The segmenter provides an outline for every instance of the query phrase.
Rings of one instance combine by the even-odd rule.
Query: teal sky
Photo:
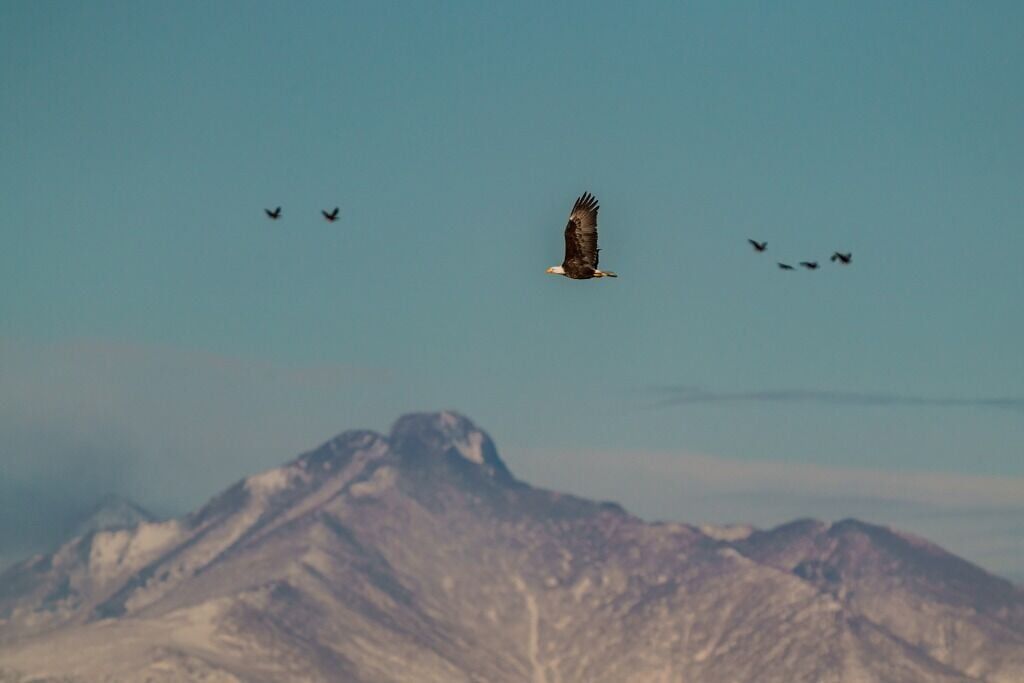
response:
[[[557,456],[543,468],[527,454],[566,451],[700,453],[728,459],[1024,481],[1024,201],[1024,5],[1018,2],[682,3],[414,3],[8,3],[0,9],[0,428],[14,435],[5,460],[24,491],[66,473],[64,452],[83,440],[121,443],[132,472],[113,483],[166,508],[190,506],[240,476],[283,460],[347,427],[385,428],[402,411],[451,407],[470,415],[541,480],[558,472]],[[573,282],[543,274],[562,257],[562,230],[572,200],[586,189],[601,199],[602,265],[620,273],[618,281]],[[762,399],[659,406],[671,385],[725,394],[798,391],[886,395],[894,404]],[[610,476],[595,466],[579,473],[577,490],[605,490]],[[775,260],[825,262],[817,273],[777,271]],[[848,269],[826,263],[835,248],[854,252]],[[318,213],[337,204],[342,220],[328,225]],[[747,237],[768,240],[768,253],[753,255]],[[999,562],[1024,565],[1020,544]],[[285,216],[271,223],[261,209],[279,205]],[[1009,397],[1009,408],[970,402]],[[806,513],[829,516],[819,500]],[[618,497],[641,502],[642,489]]]

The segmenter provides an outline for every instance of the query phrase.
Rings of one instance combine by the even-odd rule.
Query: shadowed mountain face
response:
[[[646,524],[616,506],[533,488],[513,478],[487,435],[456,413],[405,415],[387,437],[370,431],[349,431],[283,466],[238,482],[187,518],[85,533],[49,555],[28,560],[0,575],[0,681],[270,681],[611,683],[660,681],[861,682],[1024,681],[1024,593],[1010,584],[918,538],[851,520],[833,524],[802,520],[770,531],[701,529],[681,524]]]

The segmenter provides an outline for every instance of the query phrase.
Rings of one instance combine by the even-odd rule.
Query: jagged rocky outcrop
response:
[[[85,534],[52,553],[20,564],[0,576],[0,680],[155,681],[356,681],[599,682],[658,681],[861,682],[982,681],[1000,683],[1024,680],[1024,596],[1018,588],[920,539],[852,520],[831,524],[804,520],[769,531],[644,523],[619,507],[534,488],[513,478],[488,436],[462,416],[447,412],[404,416],[387,436],[367,431],[348,431],[283,466],[240,481],[185,518]]]

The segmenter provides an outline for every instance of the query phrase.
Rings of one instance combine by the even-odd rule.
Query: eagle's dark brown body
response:
[[[548,269],[551,273],[563,275],[571,279],[589,279],[603,277],[618,277],[615,273],[598,270],[599,256],[597,225],[598,202],[592,194],[586,192],[577,199],[573,207],[564,233],[565,241],[565,257],[560,269]]]

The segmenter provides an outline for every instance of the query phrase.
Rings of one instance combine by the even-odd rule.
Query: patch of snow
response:
[[[122,572],[137,569],[145,564],[180,538],[182,531],[178,520],[171,520],[164,522],[142,523],[136,528],[96,533],[91,544],[89,562],[90,572],[95,580],[102,581]]]
[[[264,472],[250,477],[246,480],[245,487],[249,493],[258,496],[268,496],[289,486],[293,478],[289,467],[281,467]]]
[[[164,548],[178,538],[182,532],[178,520],[171,520],[166,522],[150,523],[141,524],[136,530],[131,542],[130,552],[141,555]]]
[[[113,572],[119,564],[130,539],[131,534],[126,530],[98,532],[93,538],[90,550],[89,566],[91,575],[101,580]]]
[[[738,561],[744,564],[752,564],[751,560],[743,555],[733,548],[728,547],[726,548],[721,548],[716,551],[717,554],[722,557]]]
[[[469,433],[466,442],[458,441],[454,444],[459,453],[466,459],[476,464],[480,465],[484,464],[483,449],[483,434],[477,431]]]
[[[369,497],[380,493],[390,488],[394,483],[396,479],[396,469],[387,466],[377,468],[369,480],[356,483],[351,486],[349,491],[351,496],[355,498]]]
[[[528,617],[527,654],[532,670],[532,683],[547,683],[546,671],[540,660],[539,633],[539,611],[535,597],[529,590],[521,577],[515,575],[513,579],[516,590],[521,594],[524,599]]]
[[[302,556],[301,564],[318,572],[322,575],[329,575],[333,568],[333,561],[331,557],[318,548],[313,547]],[[297,567],[295,571],[300,571]]]
[[[571,590],[571,593],[576,603],[579,603],[583,597],[590,589],[592,585],[590,578],[585,576],[580,581],[575,584]]]
[[[229,601],[223,600],[211,600],[192,607],[181,609],[171,613],[167,620],[173,627],[173,636],[176,641],[189,644],[201,648],[209,647],[216,635],[216,626]]]
[[[265,498],[290,487],[300,481],[309,481],[310,476],[303,468],[292,465],[288,465],[263,472],[246,479],[245,488],[253,496],[259,498]]]

